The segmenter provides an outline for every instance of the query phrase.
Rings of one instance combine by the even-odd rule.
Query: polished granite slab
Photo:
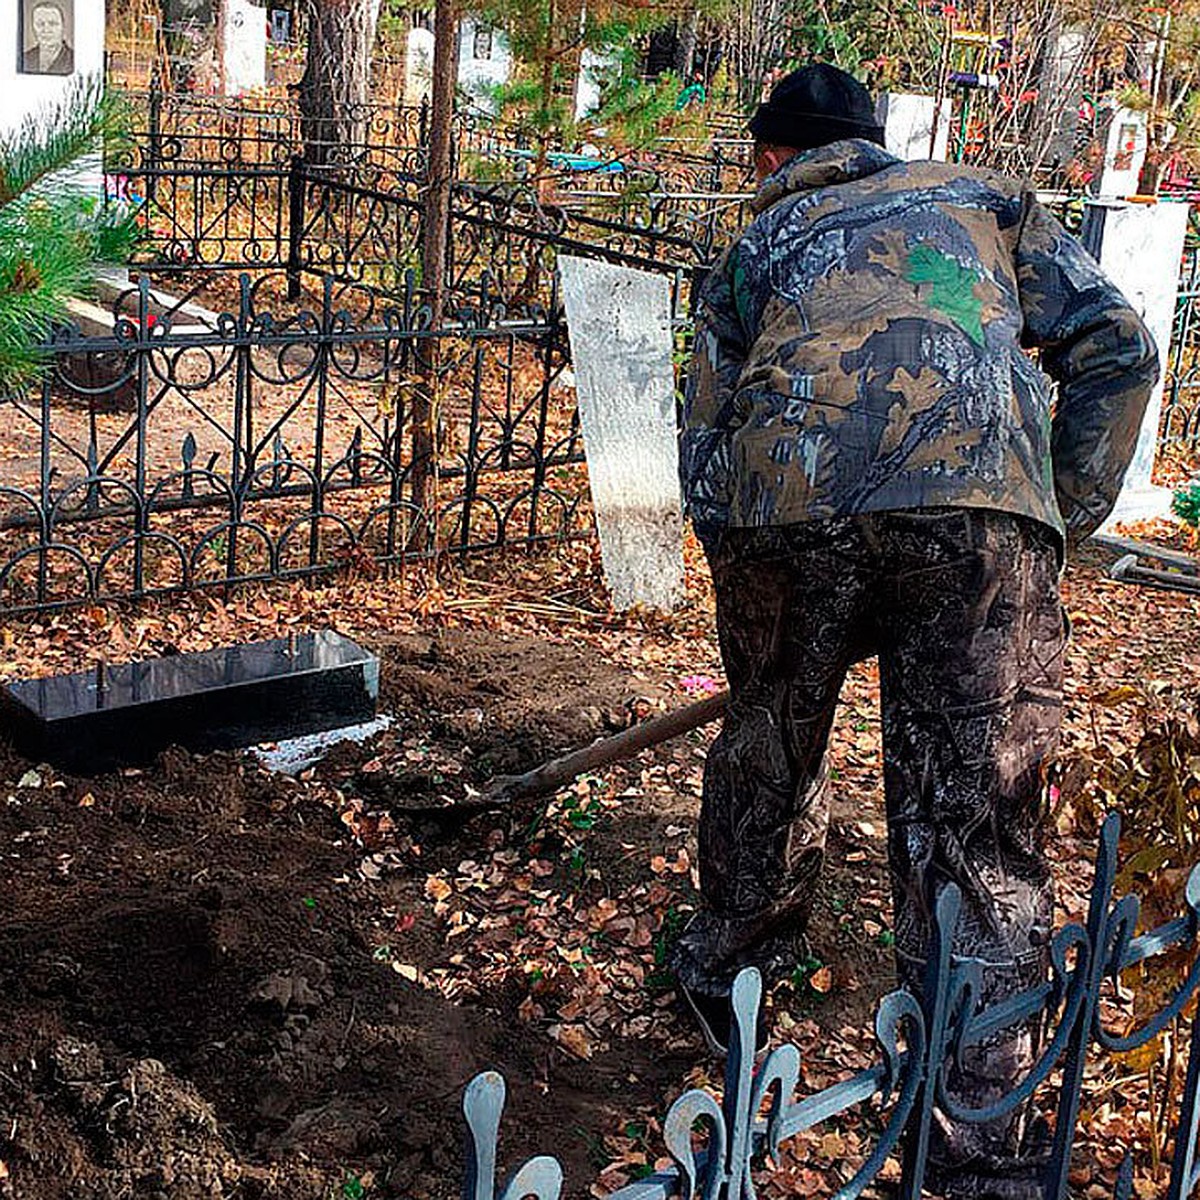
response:
[[[0,690],[0,722],[23,755],[69,771],[86,774],[147,762],[170,744],[201,751],[243,747],[363,722],[375,717],[379,678],[379,660],[345,636],[324,629],[285,638],[162,657],[66,675],[12,682]]]

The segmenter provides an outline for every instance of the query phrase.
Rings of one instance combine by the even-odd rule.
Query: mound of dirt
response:
[[[397,718],[392,729],[368,747],[344,747],[308,781],[270,775],[246,755],[165,753],[152,768],[90,779],[62,778],[0,746],[0,887],[3,891],[0,1042],[0,1194],[44,1200],[115,1200],[130,1196],[310,1200],[361,1193],[373,1197],[453,1195],[461,1185],[461,1089],[480,1069],[498,1068],[510,1084],[503,1153],[509,1162],[552,1147],[578,1180],[589,1176],[588,1137],[547,1138],[547,1130],[602,1130],[625,1105],[658,1102],[680,1062],[643,1063],[632,1083],[622,1047],[583,1064],[555,1050],[542,1033],[484,1005],[459,1005],[380,962],[373,924],[399,874],[425,880],[417,838],[447,862],[471,856],[473,825],[397,838],[390,881],[360,871],[364,846],[350,837],[342,808],[347,794],[374,783],[376,795],[475,786],[495,772],[523,769],[628,721],[641,689],[588,649],[475,633],[395,640],[385,646],[382,707]]]

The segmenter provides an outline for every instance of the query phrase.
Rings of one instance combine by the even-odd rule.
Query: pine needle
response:
[[[56,323],[64,320],[70,299],[90,291],[97,265],[126,261],[139,236],[133,213],[121,207],[107,207],[70,177],[70,169],[120,135],[124,106],[104,91],[101,79],[86,77],[76,82],[59,102],[32,114],[13,132],[0,137],[0,394],[28,385],[45,361],[43,346]]]

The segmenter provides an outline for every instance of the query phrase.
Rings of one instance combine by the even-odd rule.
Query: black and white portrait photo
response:
[[[74,0],[21,0],[21,46],[19,66],[21,72],[28,74],[53,75],[68,75],[74,73]]]

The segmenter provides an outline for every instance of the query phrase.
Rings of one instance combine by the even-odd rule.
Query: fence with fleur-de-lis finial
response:
[[[46,366],[40,377],[0,403],[0,442],[12,447],[0,485],[0,613],[45,613],[77,604],[348,572],[380,573],[445,551],[461,556],[589,536],[591,521],[565,318],[557,305],[535,319],[512,320],[501,309],[462,314],[434,330],[410,274],[405,297],[385,305],[374,292],[323,277],[318,294],[298,309],[281,302],[282,277],[240,275],[236,300],[219,314],[198,308],[193,290],[173,300],[153,290],[144,276],[112,300],[112,334],[94,335],[64,322],[45,343]],[[422,363],[437,360],[438,439],[419,453],[413,438],[418,396],[427,385]],[[436,471],[439,487],[421,500],[415,481]]]
[[[939,897],[923,996],[895,990],[880,1002],[875,1023],[880,1060],[855,1076],[807,1097],[797,1096],[801,1058],[795,1045],[781,1045],[755,1069],[755,1029],[762,988],[757,970],[742,970],[732,988],[733,1019],[722,1099],[696,1088],[676,1099],[663,1122],[664,1147],[675,1165],[611,1193],[609,1200],[663,1200],[674,1196],[707,1200],[754,1200],[751,1165],[762,1153],[776,1157],[786,1139],[873,1099],[889,1109],[873,1150],[835,1197],[844,1200],[861,1195],[892,1155],[901,1155],[900,1197],[913,1200],[924,1193],[931,1126],[939,1109],[955,1122],[995,1123],[1024,1104],[1059,1071],[1054,1140],[1042,1170],[1045,1200],[1067,1198],[1073,1136],[1078,1122],[1086,1062],[1095,1048],[1120,1054],[1148,1044],[1179,1017],[1200,988],[1200,955],[1196,958],[1169,1002],[1136,1030],[1118,1035],[1103,1027],[1099,1004],[1104,987],[1128,968],[1179,947],[1194,946],[1200,933],[1200,865],[1192,870],[1185,888],[1186,913],[1150,932],[1136,937],[1140,902],[1131,895],[1113,903],[1119,820],[1110,815],[1104,823],[1086,923],[1062,927],[1051,942],[1049,979],[990,1008],[980,1006],[979,964],[951,957],[951,937],[959,914],[960,894],[952,884]],[[496,1146],[505,1092],[502,1078],[488,1071],[471,1082],[462,1101],[469,1129],[464,1200],[560,1200],[563,1176],[555,1158],[530,1159],[498,1190],[496,1184]],[[950,1070],[967,1049],[1035,1017],[1044,1017],[1049,1031],[1039,1058],[1011,1091],[983,1107],[970,1108],[949,1088]],[[1194,1026],[1175,1134],[1175,1150],[1165,1200],[1185,1200],[1200,1181],[1196,1159],[1200,1117],[1200,1037]],[[1133,1183],[1132,1158],[1127,1153],[1115,1181],[1114,1200],[1129,1200]]]

